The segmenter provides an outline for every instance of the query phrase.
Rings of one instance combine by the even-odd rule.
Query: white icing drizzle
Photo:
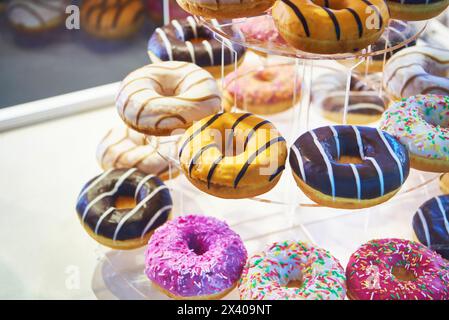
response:
[[[363,160],[365,157],[363,149],[363,145],[360,133],[357,127],[356,126],[352,126],[353,129],[355,133],[358,146],[360,157]]]
[[[328,174],[331,186],[332,197],[335,199],[335,184],[333,172],[332,165],[322,146],[317,137],[314,131],[310,131],[310,133],[317,148],[321,154],[323,159],[325,162],[328,172]]]
[[[166,34],[161,28],[157,28],[156,31],[164,43],[164,45],[166,49],[170,61],[173,61],[173,56],[172,47],[170,42]]]
[[[153,174],[149,174],[151,175],[148,175],[141,180],[137,186],[135,192],[134,197],[136,200],[138,193],[139,193],[141,188],[146,182],[155,177],[157,176]]]
[[[168,191],[168,187],[165,185],[161,185],[163,186],[160,186],[155,189],[148,195],[138,204],[124,216],[123,217],[118,223],[114,233],[113,240],[114,241],[116,241],[116,239],[121,229],[128,219],[132,217],[135,213],[137,213],[139,209],[147,203],[152,198],[158,193],[162,190],[167,189]]]
[[[99,195],[87,205],[82,215],[82,219],[81,219],[84,223],[85,217],[86,219],[87,214],[93,205],[100,200],[108,196],[111,196],[115,194],[126,179],[137,170],[136,168],[132,168],[125,172],[117,181],[113,189],[107,192],[103,193]]]
[[[302,157],[299,150],[296,146],[297,145],[293,145],[292,148],[292,149],[295,154],[301,174],[303,181],[306,182],[306,177]]]
[[[188,50],[190,54],[192,62],[196,64],[196,60],[194,47],[192,43],[190,41],[186,41],[185,43]]]
[[[383,173],[376,159],[375,159],[371,157],[367,157],[364,159],[371,161],[375,168],[377,172],[379,178],[380,188],[380,195],[383,196],[384,194],[384,182]]]
[[[431,245],[429,229],[427,223],[426,219],[425,218],[421,209],[420,207],[417,212],[424,230],[424,232],[426,240],[426,245],[429,246]]]
[[[193,35],[194,33],[194,38],[198,38],[198,36],[197,25],[195,20],[192,16],[188,16],[190,17],[187,17],[187,21],[190,25],[192,29]]]
[[[214,64],[214,58],[212,46],[210,45],[209,41],[205,40],[203,40],[202,43],[209,55],[212,67]]]
[[[382,197],[384,194],[384,180],[383,173],[376,159],[375,159],[371,157],[366,157],[364,153],[362,140],[361,135],[357,127],[356,126],[352,126],[353,129],[355,133],[359,150],[361,160],[368,160],[372,163],[376,170],[379,178],[380,188],[380,193]]]
[[[97,234],[100,226],[103,220],[110,214],[117,209],[115,207],[111,207],[102,214],[97,222],[96,226],[94,230],[94,233]]]
[[[171,21],[172,26],[176,29],[179,35],[182,39],[182,41],[185,41],[185,34],[183,28],[177,19]]]
[[[340,159],[340,145],[338,133],[334,127],[332,126],[330,126],[330,128],[333,133],[336,145],[337,153],[337,159]]]
[[[159,217],[162,213],[168,210],[170,210],[172,209],[172,205],[167,205],[158,210],[154,216],[152,217],[143,230],[141,236],[142,239],[144,236],[148,231],[154,223]]]
[[[356,180],[357,194],[357,198],[360,202],[361,198],[361,182],[359,174],[356,165],[352,163],[349,164],[354,174],[355,182]]]
[[[392,156],[396,163],[398,167],[400,174],[401,186],[403,182],[404,181],[403,170],[401,163],[399,159],[395,153],[392,149],[390,145],[386,139],[383,133],[380,129],[377,128],[378,133],[388,150],[391,156]]]
[[[444,223],[446,230],[446,231],[449,235],[449,223],[447,219],[445,211],[440,198],[439,197],[435,197],[435,198],[437,202],[443,218]]]
[[[381,112],[381,113],[385,111],[385,109],[381,106],[375,104],[365,103],[358,103],[360,104],[355,104],[348,106],[348,111],[354,111],[366,109],[370,109],[375,110]]]
[[[102,174],[96,179],[87,187],[82,191],[78,198],[79,199],[83,196],[89,191],[102,180],[108,176],[113,170],[114,169],[109,169]]]

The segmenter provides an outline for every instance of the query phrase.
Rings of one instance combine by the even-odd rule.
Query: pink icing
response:
[[[449,265],[443,260],[441,256],[424,246],[416,242],[398,239],[383,239],[379,240],[373,240],[361,246],[350,258],[346,271],[348,291],[353,299],[364,300],[443,300],[449,299]],[[395,277],[391,270],[398,267],[404,268],[415,277],[411,280],[402,280]]]
[[[247,253],[240,236],[230,229],[226,223],[212,217],[193,215],[179,217],[168,222],[155,231],[149,242],[145,255],[145,272],[149,279],[175,296],[188,297],[210,295],[220,293],[232,287],[240,277],[247,258]]]
[[[278,31],[271,16],[269,15],[265,15],[256,17],[246,18],[246,22],[241,22],[241,20],[236,20],[236,25],[244,35],[247,42],[252,43],[256,42],[263,43],[270,43],[277,46],[288,45],[285,41],[281,36]]]

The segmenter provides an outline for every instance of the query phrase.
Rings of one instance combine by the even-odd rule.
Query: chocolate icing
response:
[[[289,158],[290,164],[296,175],[311,187],[327,195],[344,198],[357,199],[360,191],[360,199],[371,199],[379,197],[399,188],[403,184],[409,173],[409,156],[405,147],[389,134],[370,127],[340,126],[328,126],[315,129],[305,133],[298,138],[292,147]],[[342,155],[360,157],[362,164],[351,164],[339,163],[338,160]],[[382,133],[395,157],[390,152],[380,135]],[[357,180],[354,170],[358,173],[360,180],[360,190],[358,190]],[[359,132],[362,149],[361,153],[357,138]],[[374,163],[376,163],[381,171],[380,177]],[[327,166],[325,158],[329,160],[331,172]],[[318,143],[322,148],[324,154],[319,150]],[[301,158],[298,162],[297,154]]]
[[[435,197],[425,202],[414,215],[412,225],[415,233],[419,241],[431,249],[442,255],[445,259],[449,259],[449,195]]]
[[[173,60],[180,61],[193,62],[201,67],[216,66],[220,66],[222,62],[222,44],[214,38],[213,32],[201,25],[198,25],[192,17],[186,19],[176,20],[172,20],[170,24],[156,30],[151,37],[148,44],[148,50],[158,57],[161,61]],[[234,54],[230,49],[224,46],[224,64],[227,65],[234,63]],[[243,46],[232,44],[232,48],[237,52],[237,59],[240,59],[244,54],[246,50]],[[193,50],[193,54],[189,49],[189,44]],[[163,38],[165,33],[167,44]]]
[[[173,204],[168,188],[157,176],[145,174],[135,169],[117,169],[107,171],[101,175],[94,177],[84,186],[79,196],[76,207],[79,218],[84,223],[94,232],[104,237],[115,240],[126,240],[139,238],[152,231],[167,221]],[[115,200],[120,196],[134,197],[137,205],[132,209],[114,209]]]
[[[389,48],[396,46],[401,43],[405,41],[415,35],[416,31],[414,26],[404,21],[396,20],[391,20],[389,24],[389,28],[372,46],[372,51],[374,52],[384,50],[386,46]],[[407,44],[395,50],[391,51],[386,54],[386,58],[388,59],[395,53],[405,48],[410,47],[416,45],[416,41],[412,41]],[[379,54],[372,57],[373,61],[383,61],[384,58],[384,54]],[[386,42],[388,36],[388,42]]]

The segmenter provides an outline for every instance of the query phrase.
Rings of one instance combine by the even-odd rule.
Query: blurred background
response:
[[[0,0],[1,11],[0,18],[0,108],[28,102],[122,80],[129,71],[148,63],[149,59],[146,53],[147,42],[154,29],[163,23],[163,0],[130,0],[136,2],[130,10],[124,8],[125,3],[130,4],[128,0]],[[79,29],[67,30],[66,21],[69,16],[65,11],[67,6],[72,4],[81,10],[81,21]],[[185,14],[177,7],[176,0],[170,2],[172,17]],[[64,9],[57,13],[46,11],[45,5]],[[49,27],[46,19],[51,19],[53,25]],[[96,33],[95,29],[103,30],[105,34]],[[127,22],[129,14],[134,18],[131,22]],[[57,19],[54,24],[55,14]],[[128,30],[133,23],[133,28]]]

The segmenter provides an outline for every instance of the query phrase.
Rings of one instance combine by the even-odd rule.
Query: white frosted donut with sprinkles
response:
[[[436,172],[449,172],[449,97],[437,95],[420,95],[411,97],[395,103],[384,114],[380,124],[380,128],[397,138],[410,152],[411,166],[416,169],[425,171]]]
[[[136,168],[140,171],[149,174],[154,174],[164,180],[176,177],[180,172],[173,164],[170,169],[170,159],[176,158],[177,154],[177,141],[172,137],[164,137],[146,136],[125,126],[118,126],[109,130],[100,142],[97,148],[97,161],[104,170],[115,169]]]
[[[191,126],[193,122],[218,112],[221,108],[221,96],[216,81],[210,73],[193,63],[174,61],[166,61],[145,66],[130,73],[122,82],[116,100],[116,107],[121,118],[128,126],[135,130],[148,135],[162,136],[171,135],[175,129],[185,129]]]
[[[245,267],[238,287],[241,299],[246,300],[343,300],[346,295],[346,287],[344,270],[338,260],[325,250],[300,241],[286,241],[272,244],[264,251],[249,258]]]

